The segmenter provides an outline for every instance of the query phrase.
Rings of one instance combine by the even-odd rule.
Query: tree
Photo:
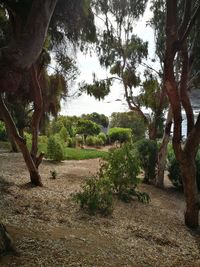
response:
[[[81,134],[84,135],[85,140],[87,136],[90,135],[96,135],[100,133],[101,129],[99,125],[89,120],[81,119],[79,119],[76,127],[76,132],[77,134]]]
[[[1,48],[0,62],[0,90],[1,94],[0,103],[0,111],[9,133],[13,138],[22,152],[25,161],[30,174],[31,182],[36,185],[42,185],[41,178],[38,171],[38,167],[42,159],[42,154],[37,155],[37,143],[40,121],[42,116],[43,104],[41,87],[39,81],[41,70],[38,59],[41,54],[45,39],[46,39],[48,28],[52,38],[51,47],[55,46],[55,40],[61,39],[60,44],[61,46],[66,36],[77,42],[81,41],[81,36],[85,41],[87,38],[94,39],[94,34],[95,28],[91,27],[93,21],[93,17],[92,13],[89,9],[90,1],[75,1],[71,3],[71,1],[58,0],[33,1],[29,0],[15,1],[5,0],[0,3],[9,21],[11,36],[9,40],[9,46]],[[31,91],[28,98],[33,103],[32,136],[33,134],[31,154],[29,152],[25,140],[20,136],[15,124],[5,104],[6,96],[8,93],[12,93],[14,97],[24,93],[24,89],[21,85],[24,76],[28,71],[32,82]],[[65,58],[63,53],[57,53],[58,61],[64,62]],[[49,23],[54,12],[53,19],[49,29]],[[85,26],[87,31],[81,31]],[[66,16],[68,11],[71,16]],[[83,22],[80,24],[80,19]]]
[[[151,1],[151,10],[153,13],[153,15],[149,22],[150,26],[152,27],[154,31],[155,41],[155,56],[157,61],[159,61],[160,69],[159,71],[160,75],[161,85],[164,91],[164,79],[163,75],[164,69],[164,50],[163,48],[165,44],[165,31],[166,11],[166,7],[165,0],[160,0],[158,1]],[[157,166],[156,182],[156,186],[162,188],[164,187],[164,174],[166,165],[167,153],[167,147],[170,140],[172,120],[172,114],[171,107],[168,105],[167,117],[165,123],[165,127],[163,132],[163,136],[161,144],[159,148]]]
[[[10,1],[2,1],[8,12],[10,20],[12,24],[13,38],[12,42],[6,47],[1,48],[0,65],[0,90],[1,94],[0,99],[0,111],[6,125],[22,153],[30,174],[31,182],[36,185],[42,185],[41,178],[38,171],[37,166],[34,162],[26,146],[24,139],[19,134],[8,110],[5,104],[5,96],[1,93],[8,92],[17,93],[24,71],[31,68],[31,66],[37,59],[42,49],[48,27],[57,2],[57,0],[48,0],[40,1],[29,1],[24,5],[21,3]],[[38,84],[36,78],[36,73],[34,67],[32,67],[32,77],[35,84],[34,89],[38,90]],[[20,17],[20,11],[22,12],[23,7],[23,16]],[[16,27],[17,22],[19,22],[18,29]],[[25,17],[25,12],[27,12]]]
[[[100,125],[105,128],[107,128],[109,123],[109,121],[108,117],[103,114],[99,114],[95,112],[94,112],[90,114],[83,114],[82,117],[84,119],[90,120]]]
[[[189,36],[195,28],[195,23],[200,10],[200,4],[194,1],[187,0],[183,1],[167,0],[166,3],[167,18],[166,23],[166,45],[164,67],[164,81],[165,87],[172,109],[174,123],[173,138],[173,146],[176,157],[180,165],[183,181],[184,191],[186,202],[185,223],[188,227],[193,228],[197,227],[199,223],[199,203],[197,186],[196,181],[196,172],[195,159],[200,141],[200,116],[199,114],[196,123],[194,123],[194,116],[190,100],[188,96],[188,76],[192,67],[193,59],[195,62],[195,55],[193,55],[193,50],[189,51],[188,45],[189,43]],[[186,113],[187,123],[187,137],[183,146],[182,138],[182,107]],[[177,81],[174,69],[174,65],[177,60],[180,60],[181,64],[181,75]],[[184,6],[184,14],[182,17],[179,9]],[[196,38],[192,38],[193,43]],[[196,47],[194,42],[192,47]]]
[[[100,34],[98,47],[97,48],[100,64],[109,69],[111,77],[104,80],[97,80],[95,76],[94,77],[93,85],[84,84],[82,87],[87,93],[94,96],[99,99],[103,98],[110,92],[109,88],[114,80],[118,80],[123,85],[124,95],[129,107],[129,109],[140,116],[148,127],[149,137],[154,140],[158,134],[160,126],[162,126],[163,119],[162,117],[164,93],[163,89],[158,82],[156,75],[152,75],[149,70],[145,71],[144,75],[147,79],[143,82],[141,82],[140,74],[137,70],[139,65],[141,65],[143,60],[147,58],[148,52],[148,46],[147,42],[144,42],[134,34],[133,24],[143,13],[145,9],[147,1],[124,1],[120,0],[116,1],[109,0],[105,1],[98,1],[97,10],[103,17],[104,21],[104,29]],[[145,114],[142,110],[144,106],[152,111],[150,115]],[[139,88],[141,89],[139,94],[137,94],[135,88]]]

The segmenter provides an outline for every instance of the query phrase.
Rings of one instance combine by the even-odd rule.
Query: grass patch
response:
[[[67,160],[80,160],[97,158],[101,158],[106,159],[108,152],[104,151],[100,151],[95,149],[82,149],[65,147],[64,150],[64,159]],[[44,152],[46,155],[47,151],[47,144],[44,142],[39,142],[38,147],[38,152]],[[10,145],[9,142],[0,142],[0,148],[3,149],[10,149]],[[31,148],[31,144],[30,140],[27,140],[27,144],[30,151]]]
[[[68,148],[68,147],[64,149],[64,153],[66,161],[67,160],[82,160],[86,159],[101,158],[106,158],[108,154],[108,153],[104,151],[100,151],[93,149],[86,149]]]
[[[95,149],[86,149],[74,148],[64,147],[64,159],[67,160],[80,160],[98,158],[103,158],[105,159],[107,157],[108,153],[104,151],[100,151]],[[39,143],[38,148],[39,152],[44,152],[46,155],[47,151],[47,147],[46,143]]]

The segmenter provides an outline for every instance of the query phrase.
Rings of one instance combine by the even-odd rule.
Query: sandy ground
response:
[[[45,160],[40,168],[44,188],[35,188],[30,186],[26,168],[20,154],[0,153],[0,219],[6,226],[13,237],[20,255],[16,256],[11,255],[0,257],[0,267],[8,266],[33,267],[41,266],[45,267],[82,266],[90,267],[107,266],[153,266],[180,267],[200,266],[200,237],[198,232],[193,233],[186,228],[183,223],[184,202],[182,193],[178,192],[167,183],[167,187],[164,191],[149,185],[142,185],[141,190],[148,192],[151,198],[150,204],[144,204],[134,201],[128,204],[116,200],[113,213],[110,217],[90,216],[79,209],[78,205],[73,202],[71,194],[79,190],[86,177],[90,176],[98,171],[99,163],[98,159],[79,161],[65,161],[56,165]],[[58,174],[57,179],[53,180],[50,174],[51,170],[56,170]]]

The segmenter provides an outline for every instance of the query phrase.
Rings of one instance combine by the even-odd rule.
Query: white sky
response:
[[[123,88],[118,84],[120,83],[115,82],[111,89],[110,94],[102,101],[95,100],[94,97],[91,97],[85,94],[75,99],[69,99],[64,103],[62,105],[61,114],[66,115],[75,115],[88,114],[93,112],[102,113],[108,116],[110,116],[112,112],[117,112],[128,111],[128,107],[124,99],[124,95]],[[92,82],[92,75],[95,71],[97,78],[101,78],[103,79],[107,77],[106,70],[101,67],[98,60],[97,56],[93,53],[92,57],[89,55],[85,55],[80,52],[77,56],[78,63],[78,67],[80,71],[80,75],[77,81],[77,83],[84,80],[87,82]],[[134,29],[134,34],[136,34],[145,41],[148,41],[148,47],[151,57],[153,57],[155,48],[154,46],[153,31],[149,26],[146,26],[146,23],[151,16],[149,9],[148,8],[142,19],[140,19]],[[123,101],[115,101],[120,98]],[[77,85],[74,86],[77,88]]]

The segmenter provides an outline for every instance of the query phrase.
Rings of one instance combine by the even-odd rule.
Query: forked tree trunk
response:
[[[172,110],[170,105],[168,112],[165,128],[164,134],[161,145],[159,149],[158,156],[157,174],[156,181],[156,186],[160,188],[163,188],[164,186],[164,174],[166,166],[167,151],[167,147],[170,140],[171,127],[172,123]]]
[[[18,146],[20,149],[22,153],[27,167],[30,174],[30,177],[31,183],[37,186],[42,186],[41,178],[34,162],[27,147],[25,140],[19,135],[15,125],[9,112],[5,105],[1,95],[0,100],[0,111],[7,128],[9,128],[10,133]]]

